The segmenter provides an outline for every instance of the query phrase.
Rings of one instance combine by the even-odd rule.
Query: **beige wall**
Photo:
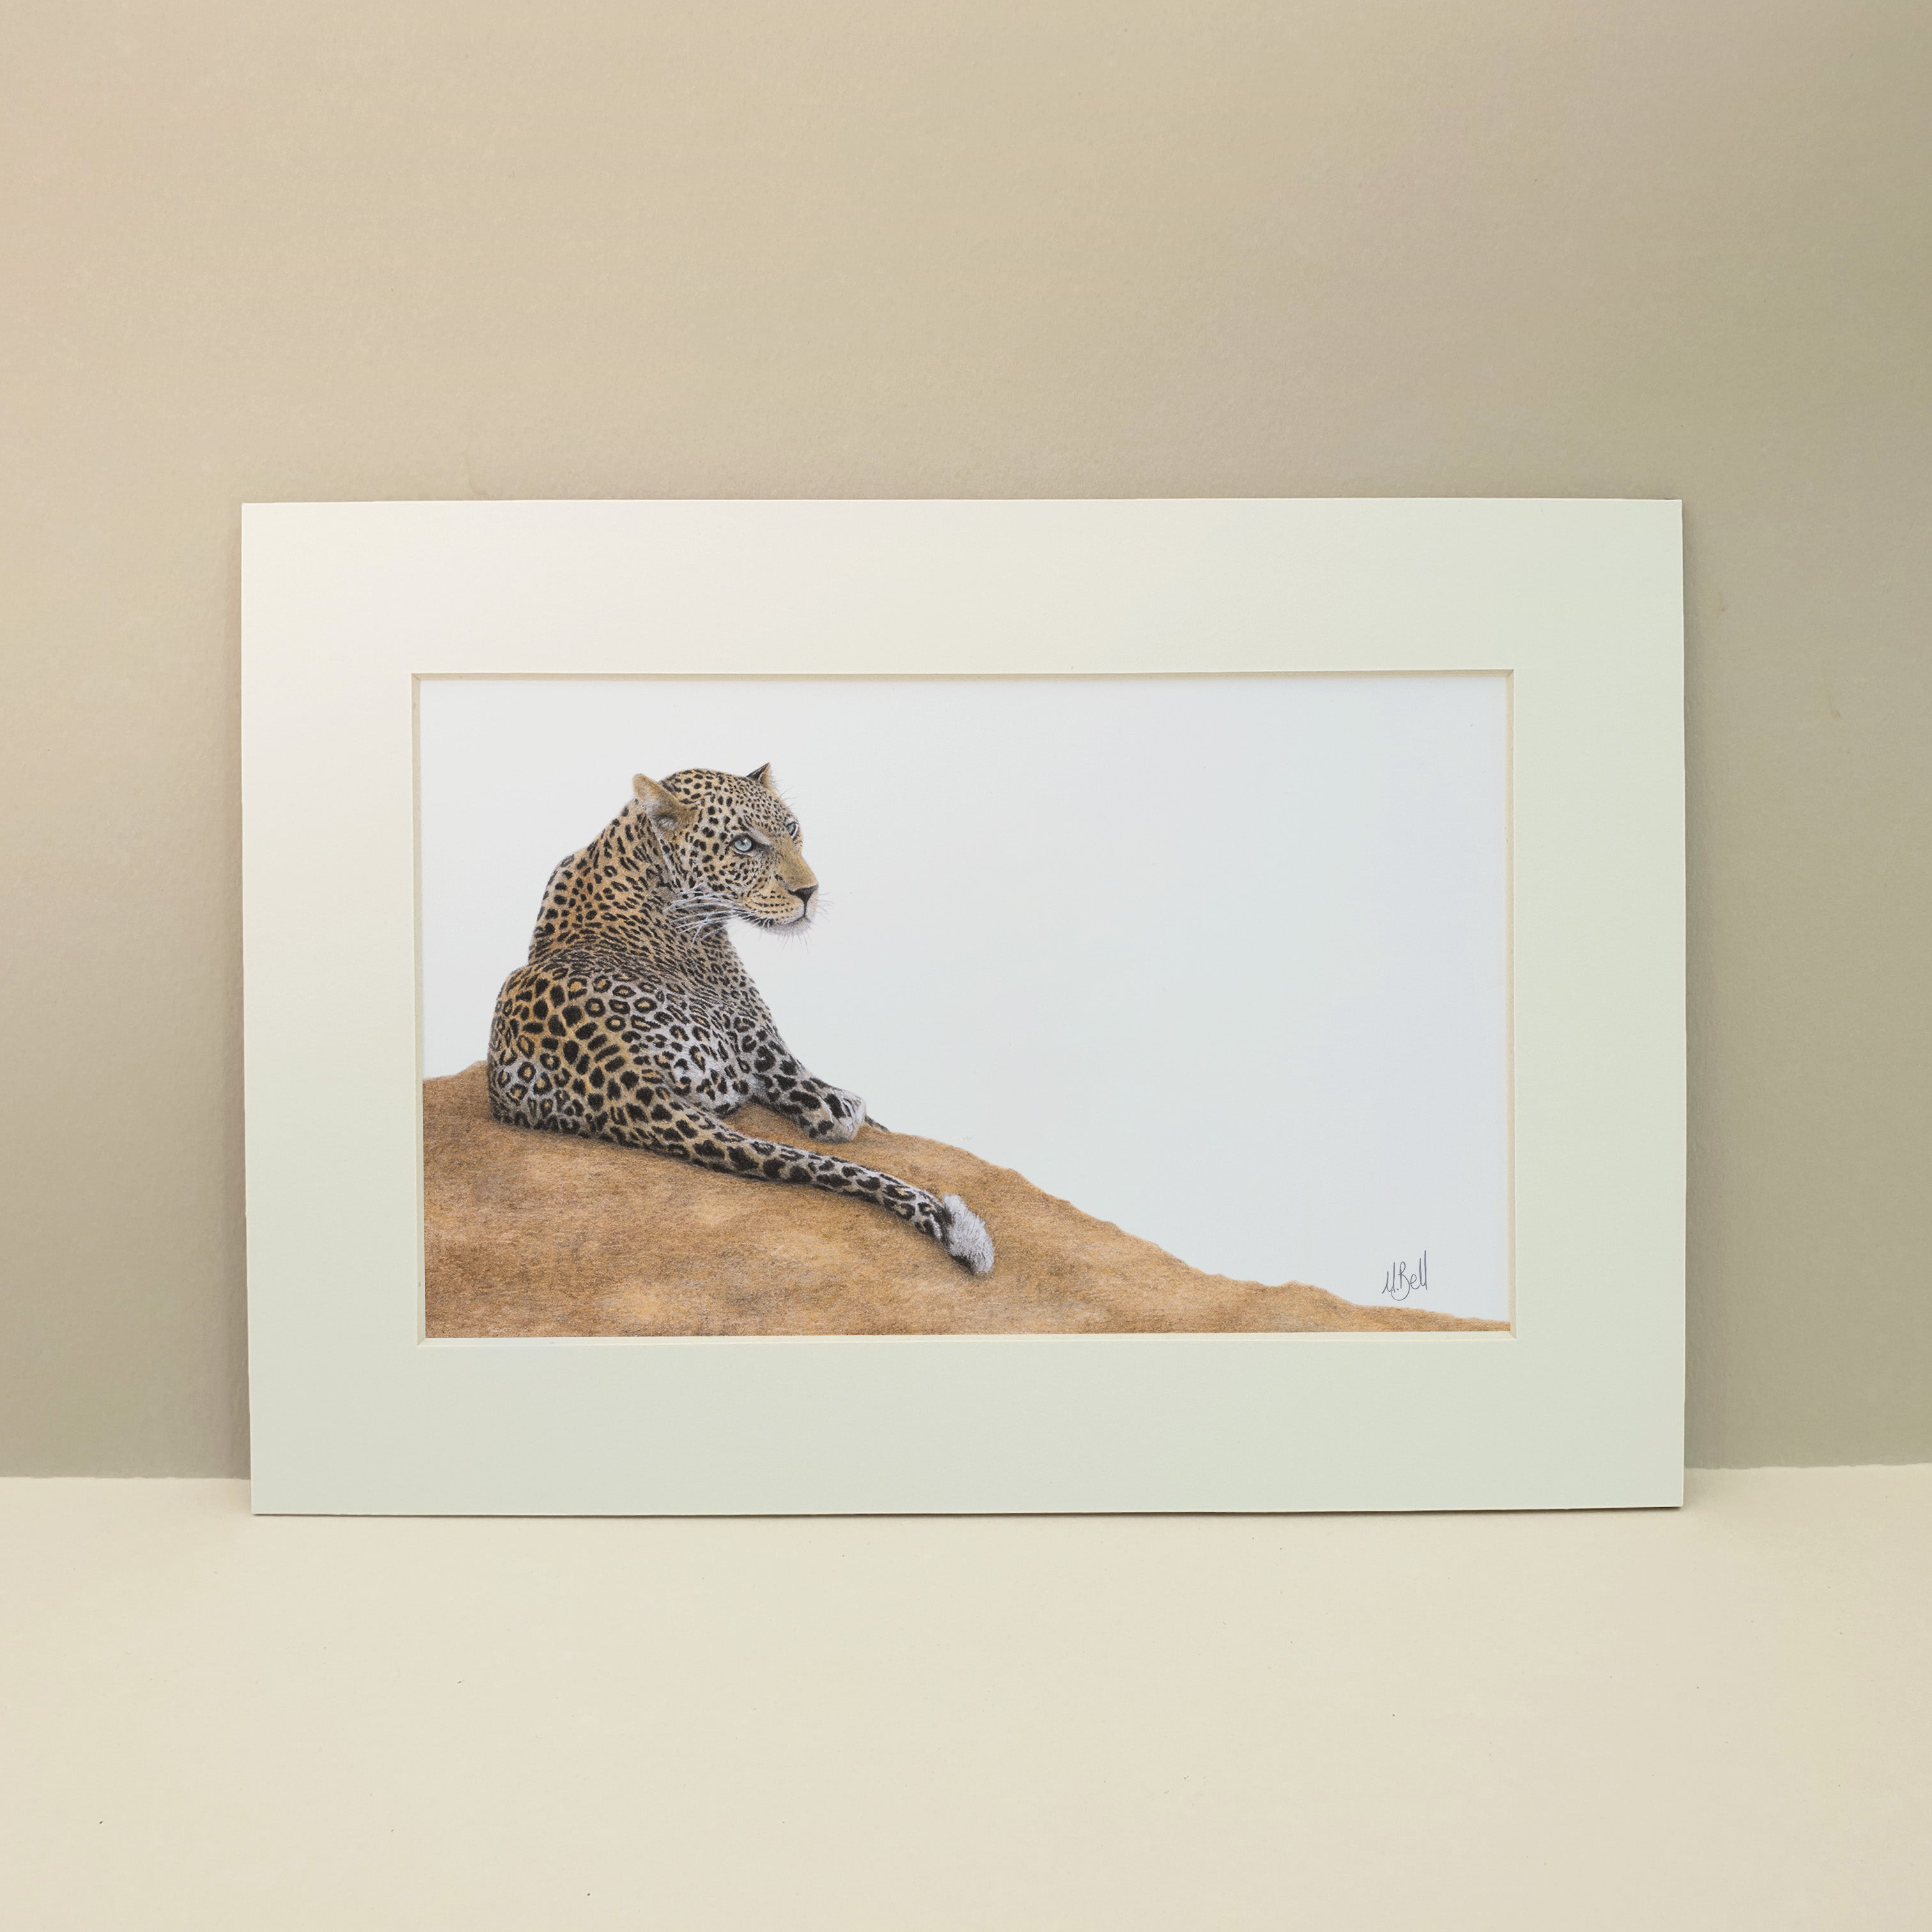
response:
[[[1925,554],[1932,496],[1932,13],[1918,3],[1326,0],[1323,4],[14,4],[0,13],[0,596],[6,650],[5,1226],[0,1467],[19,1472],[230,1472],[244,1468],[236,768],[236,506],[272,497],[1160,494],[1663,494],[1687,501],[1690,587],[1692,1460],[1737,1463],[1932,1458],[1932,1046],[1925,956],[1932,930],[1932,585]]]

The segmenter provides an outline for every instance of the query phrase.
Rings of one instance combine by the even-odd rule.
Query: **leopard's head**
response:
[[[776,790],[767,764],[746,776],[704,770],[680,770],[659,783],[640,773],[633,779],[637,809],[649,825],[669,869],[681,905],[697,914],[736,916],[766,929],[805,927],[810,921],[818,881],[802,855],[800,825]]]

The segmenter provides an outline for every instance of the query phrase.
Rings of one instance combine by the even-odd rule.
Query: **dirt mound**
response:
[[[1198,1272],[1156,1246],[1043,1192],[1019,1175],[942,1143],[865,1126],[853,1154],[934,1192],[958,1192],[985,1218],[998,1250],[994,1272],[979,1280],[882,1210],[843,1196],[712,1174],[669,1157],[498,1124],[490,1118],[482,1063],[424,1084],[428,1332],[432,1336],[854,1334],[1441,1330],[1502,1327],[1406,1308],[1358,1306],[1303,1283],[1271,1287]],[[788,1139],[788,1124],[753,1106],[733,1123],[760,1138]]]

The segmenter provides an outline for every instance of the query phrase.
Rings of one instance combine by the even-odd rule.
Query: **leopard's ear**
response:
[[[674,834],[684,828],[689,818],[687,808],[662,785],[640,772],[633,777],[634,793],[643,807],[646,818],[656,829],[667,835]]]
[[[771,766],[767,762],[750,772],[745,775],[748,780],[760,784],[769,792],[776,794],[776,787],[770,776]]]

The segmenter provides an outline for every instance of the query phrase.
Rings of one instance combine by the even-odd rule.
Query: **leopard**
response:
[[[629,800],[592,842],[560,861],[548,880],[526,961],[505,980],[494,1010],[486,1066],[493,1118],[514,1126],[590,1138],[675,1158],[725,1175],[814,1187],[871,1204],[896,1216],[978,1276],[993,1270],[994,1246],[984,1221],[956,1194],[938,1195],[888,1172],[818,1149],[852,1142],[871,1118],[862,1097],[810,1073],[788,1046],[731,941],[731,923],[798,935],[817,917],[818,879],[803,856],[803,832],[766,764],[745,776],[702,768],[674,771],[661,782],[635,774]],[[728,1124],[728,1117],[754,1100],[779,1114],[817,1148],[749,1136]]]

